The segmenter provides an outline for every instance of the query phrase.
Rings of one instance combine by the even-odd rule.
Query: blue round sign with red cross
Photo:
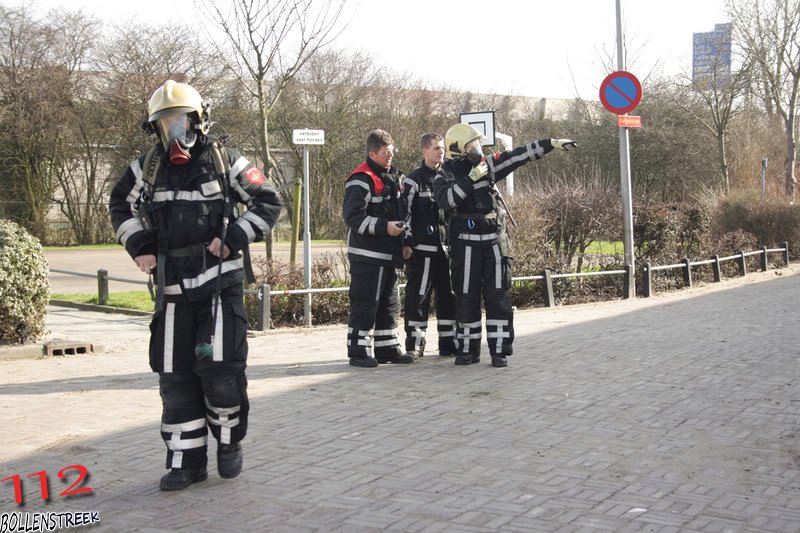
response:
[[[620,115],[628,113],[637,107],[642,97],[642,88],[638,79],[632,73],[625,71],[616,71],[606,77],[601,84],[600,89],[600,99],[604,107],[611,112]]]

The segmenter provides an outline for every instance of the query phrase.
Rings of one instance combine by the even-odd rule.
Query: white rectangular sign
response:
[[[324,134],[324,130],[298,129],[293,129],[293,144],[306,145],[323,145],[325,141]]]

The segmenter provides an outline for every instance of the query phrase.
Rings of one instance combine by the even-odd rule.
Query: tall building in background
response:
[[[694,84],[701,87],[707,84],[712,83],[716,80],[717,87],[724,86],[731,80],[731,31],[732,25],[728,23],[715,25],[714,32],[693,33],[693,62],[692,77]]]

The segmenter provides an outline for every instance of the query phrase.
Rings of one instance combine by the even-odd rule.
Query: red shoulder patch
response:
[[[254,185],[260,185],[265,183],[266,179],[264,175],[257,167],[253,166],[245,171],[243,174],[248,183]]]
[[[493,157],[495,161],[499,161],[501,156],[501,152],[495,152],[493,156]]]

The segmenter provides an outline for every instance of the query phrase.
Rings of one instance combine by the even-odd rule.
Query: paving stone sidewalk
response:
[[[212,443],[209,480],[177,493],[161,493],[156,485],[163,472],[164,448],[159,436],[160,405],[156,377],[146,365],[147,319],[52,308],[47,322],[54,336],[99,342],[107,348],[103,354],[0,362],[1,476],[21,475],[25,506],[15,505],[12,481],[0,482],[0,512],[96,511],[102,516],[97,531],[494,531],[800,531],[800,276],[790,269],[655,298],[516,312],[515,352],[506,369],[492,369],[485,347],[481,364],[456,368],[451,360],[428,356],[409,367],[350,368],[344,356],[345,327],[276,332],[250,339],[251,423],[245,446],[245,471],[235,480],[221,480],[216,473]],[[57,475],[58,470],[77,463],[87,467],[92,495],[58,496],[67,485]],[[26,476],[44,470],[49,474],[49,502],[40,498],[39,476]]]

